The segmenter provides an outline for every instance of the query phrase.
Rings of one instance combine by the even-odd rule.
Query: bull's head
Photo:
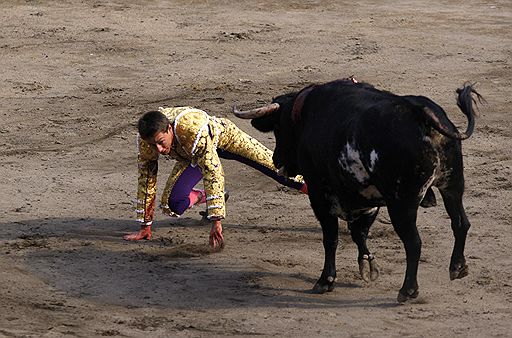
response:
[[[262,132],[274,132],[276,143],[273,156],[274,165],[285,175],[291,177],[300,174],[298,169],[297,160],[297,138],[295,125],[291,118],[292,107],[297,93],[293,93],[279,96],[273,99],[272,103],[263,107],[247,111],[240,111],[233,107],[233,112],[237,117],[245,119],[251,119],[251,123],[253,127]]]

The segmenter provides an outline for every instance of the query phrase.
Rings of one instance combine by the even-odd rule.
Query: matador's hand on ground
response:
[[[222,232],[222,228],[221,221],[219,220],[215,220],[212,224],[210,232],[209,243],[213,251],[219,251],[223,249],[224,247],[224,238]]]
[[[145,226],[141,226],[141,228],[138,232],[129,234],[124,236],[123,237],[124,240],[133,241],[141,240],[145,239],[149,240],[152,238],[151,225],[147,225]]]

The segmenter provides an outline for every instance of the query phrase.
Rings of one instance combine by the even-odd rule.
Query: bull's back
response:
[[[346,86],[341,88],[327,88],[314,93],[303,109],[307,112],[301,145],[309,160],[306,170],[313,174],[322,176],[327,190],[329,185],[343,194],[351,195],[347,203],[374,205],[381,204],[385,197],[396,194],[397,182],[408,183],[418,191],[433,175],[439,154],[437,148],[431,143],[432,135],[442,137],[429,126],[419,109],[400,96],[376,90]]]

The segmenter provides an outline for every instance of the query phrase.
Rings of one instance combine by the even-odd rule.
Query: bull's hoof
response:
[[[312,290],[312,292],[318,294],[322,294],[326,292],[330,292],[334,290],[334,287],[335,277],[330,276],[326,278],[321,277],[318,281],[317,281]]]
[[[460,279],[466,277],[468,274],[468,267],[465,263],[463,264],[458,264],[453,267],[450,268],[450,280]]]
[[[397,299],[398,303],[404,303],[410,300],[415,299],[418,297],[419,293],[418,289],[413,289],[405,290],[401,289],[399,292]]]
[[[375,281],[378,277],[380,272],[377,262],[372,254],[368,255],[363,255],[363,257],[359,259],[358,258],[359,270],[360,274],[362,278],[365,282]]]

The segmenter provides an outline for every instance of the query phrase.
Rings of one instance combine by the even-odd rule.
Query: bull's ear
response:
[[[265,133],[270,132],[274,130],[274,125],[275,121],[274,114],[271,114],[271,115],[258,118],[254,119],[251,120],[251,125],[258,130]]]

